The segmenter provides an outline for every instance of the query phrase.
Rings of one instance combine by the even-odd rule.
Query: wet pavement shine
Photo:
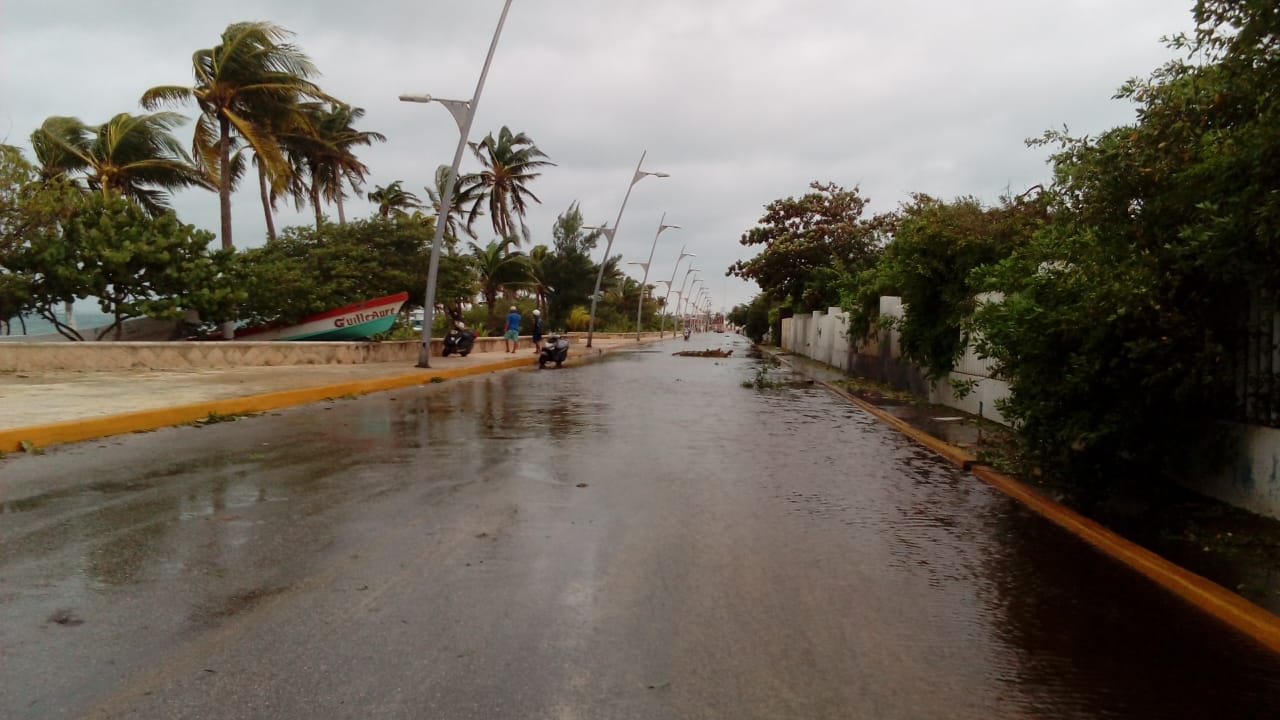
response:
[[[45,455],[8,458],[0,477],[0,717],[291,718],[1275,718],[1280,690],[1280,659],[819,386],[747,387],[761,372],[787,380],[781,371],[748,356],[741,339],[712,335],[617,353],[585,367],[485,376],[291,408],[229,422],[53,447]],[[712,342],[734,350],[729,359],[675,357],[671,353]]]

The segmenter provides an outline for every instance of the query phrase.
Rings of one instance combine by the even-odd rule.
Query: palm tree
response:
[[[308,116],[307,132],[301,136],[292,136],[297,145],[290,150],[299,152],[310,178],[310,199],[315,210],[317,227],[321,224],[321,200],[334,203],[338,207],[339,224],[345,224],[345,186],[349,184],[357,197],[370,169],[358,159],[353,150],[357,146],[368,146],[376,142],[386,142],[386,136],[376,132],[355,130],[353,124],[365,115],[364,109],[331,102],[327,108],[313,104],[303,105],[303,112]]]
[[[402,181],[397,180],[384,187],[377,186],[366,196],[370,201],[378,204],[378,213],[380,217],[387,218],[393,214],[398,217],[408,215],[409,211],[424,208],[421,200],[411,192],[403,190],[401,186]]]
[[[202,113],[196,125],[192,146],[197,165],[216,177],[220,203],[222,247],[233,249],[230,197],[237,178],[233,171],[232,150],[242,143],[252,149],[269,176],[288,177],[290,170],[268,118],[278,118],[281,111],[308,100],[333,101],[310,79],[318,73],[308,57],[295,46],[284,41],[293,34],[283,28],[267,22],[244,22],[230,24],[221,35],[221,43],[212,48],[197,50],[191,59],[196,83],[192,86],[167,85],[150,88],[140,99],[146,109],[195,100]]]
[[[88,187],[104,194],[115,192],[134,201],[150,215],[156,218],[170,208],[168,192],[193,187],[213,189],[213,185],[195,166],[191,158],[170,132],[187,119],[171,111],[136,116],[126,113],[118,114],[102,125],[90,126],[72,117],[50,117],[30,136],[43,178],[65,177],[73,180],[82,175]]]
[[[467,224],[471,228],[483,204],[487,204],[494,232],[501,237],[515,237],[515,224],[519,222],[521,233],[528,239],[531,235],[523,221],[530,201],[541,203],[527,186],[541,174],[535,170],[555,164],[539,158],[547,157],[525,133],[514,134],[504,125],[496,138],[491,132],[479,143],[469,143],[470,148],[485,168],[475,176],[482,191],[472,202]]]
[[[293,158],[288,158],[287,168],[274,168],[275,172],[268,168],[268,161],[260,158],[255,151],[252,158],[258,180],[260,197],[265,218],[268,240],[273,242],[276,238],[274,215],[279,198],[287,196],[293,199],[296,207],[300,208],[306,196],[305,185],[298,180],[299,169]],[[264,134],[279,139],[284,137],[297,125],[306,121],[294,106],[266,107],[256,122]],[[233,157],[232,178],[238,178],[243,172],[243,153],[235,153]],[[281,175],[281,169],[288,171]]]
[[[445,235],[451,247],[455,246],[458,237],[459,219],[464,212],[463,208],[469,204],[474,206],[477,199],[484,196],[479,176],[475,174],[461,175],[455,180],[454,193],[444,230]],[[434,187],[425,188],[437,218],[440,216],[442,207],[441,199],[444,195],[450,169],[449,165],[439,165],[434,176]],[[472,220],[462,227],[470,237],[477,238],[472,226]],[[482,211],[476,210],[476,215],[482,215]]]
[[[477,274],[481,293],[488,308],[487,326],[492,334],[501,331],[500,322],[497,318],[497,300],[500,293],[518,286],[527,284],[529,280],[528,263],[526,256],[521,251],[512,251],[510,247],[516,243],[514,236],[499,240],[492,240],[483,248],[474,243],[469,243],[471,250],[471,261]]]
[[[531,249],[528,255],[530,285],[535,297],[535,304],[538,308],[547,309],[547,299],[550,289],[549,284],[551,256],[551,250],[545,245],[540,244]]]

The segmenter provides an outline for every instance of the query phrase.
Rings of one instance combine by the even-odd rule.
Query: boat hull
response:
[[[310,316],[293,325],[282,327],[240,329],[236,331],[236,340],[253,341],[348,341],[365,339],[391,329],[402,306],[408,299],[408,292],[369,300]]]

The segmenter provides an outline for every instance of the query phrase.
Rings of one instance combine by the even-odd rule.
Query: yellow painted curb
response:
[[[1068,508],[1044,496],[1017,480],[985,466],[973,466],[976,458],[966,451],[925,433],[895,416],[831,383],[819,381],[821,385],[849,401],[1028,507],[1045,518],[1157,583],[1174,594],[1210,615],[1252,638],[1273,652],[1280,654],[1280,617],[1213,582],[1179,566]]]
[[[106,416],[0,430],[0,452],[18,452],[26,444],[34,448],[93,439],[184,424],[207,418],[210,414],[229,415],[256,413],[328,399],[375,392],[431,383],[436,378],[447,379],[514,369],[538,369],[536,357],[521,354],[517,357],[477,365],[440,369],[433,368],[415,369],[400,375],[286,390],[255,395],[212,400],[171,407],[136,411]],[[585,364],[610,352],[635,346],[580,348],[565,362],[566,366]]]
[[[427,368],[387,377],[351,381],[321,386],[300,388],[247,396],[212,400],[164,408],[150,409],[91,418],[0,430],[0,452],[14,452],[23,449],[24,442],[36,448],[63,443],[75,442],[183,424],[206,418],[211,414],[232,415],[261,412],[328,399],[375,392],[431,383],[436,378],[447,379],[520,368],[536,367],[536,363],[522,357],[478,365],[445,369]]]

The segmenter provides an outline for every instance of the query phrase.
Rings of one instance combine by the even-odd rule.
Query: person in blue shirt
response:
[[[518,340],[521,321],[521,316],[516,307],[512,305],[507,316],[504,338],[507,353],[516,353],[518,346]]]

